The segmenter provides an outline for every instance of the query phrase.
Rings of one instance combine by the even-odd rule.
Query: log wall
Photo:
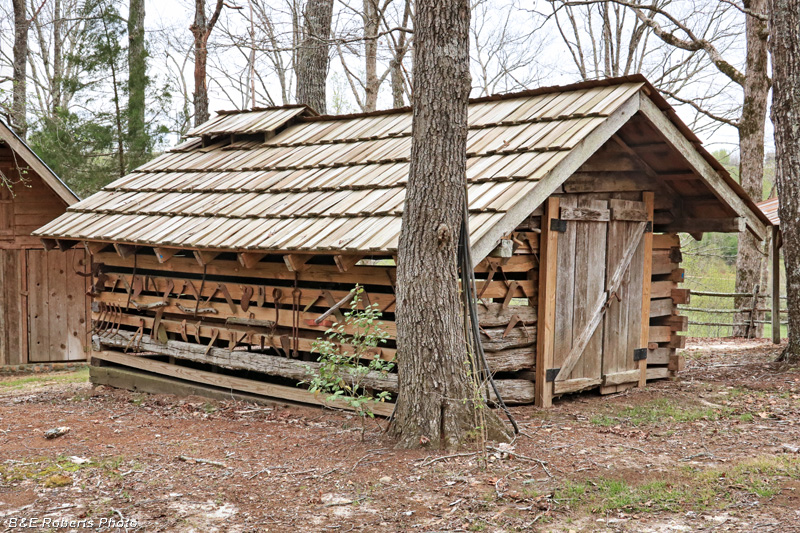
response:
[[[679,235],[673,233],[653,235],[653,266],[651,291],[650,324],[647,364],[647,379],[654,379],[671,377],[684,368],[685,362],[683,355],[677,354],[677,349],[685,347],[685,337],[680,334],[688,328],[688,317],[679,315],[678,304],[689,304],[690,290],[679,287],[684,279],[684,272],[680,265],[682,258]]]
[[[350,306],[349,302],[321,321],[317,320],[359,284],[365,289],[359,307],[375,303],[382,312],[383,329],[390,335],[388,342],[375,350],[375,355],[388,360],[395,358],[395,267],[393,257],[370,256],[366,257],[319,255],[268,255],[251,262],[237,253],[201,255],[185,250],[100,246],[94,245],[92,318],[96,350],[111,348],[128,352],[159,355],[169,359],[302,381],[319,356],[313,352],[313,344]],[[511,257],[489,257],[475,267],[479,318],[487,359],[504,400],[509,403],[530,403],[533,399],[533,384],[530,379],[535,360],[539,217],[533,216],[509,235]],[[396,375],[369,377],[369,387],[396,392]]]

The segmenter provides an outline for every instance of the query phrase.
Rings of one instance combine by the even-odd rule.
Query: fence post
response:
[[[759,284],[756,284],[753,289],[752,302],[752,308],[750,312],[750,318],[749,322],[747,326],[747,332],[746,338],[754,338],[756,329],[755,328],[756,324],[755,323],[758,311],[758,299],[760,288]]]

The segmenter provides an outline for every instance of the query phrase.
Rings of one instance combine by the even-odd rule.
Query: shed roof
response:
[[[38,174],[45,183],[69,206],[75,204],[79,201],[79,197],[59,178],[11,128],[4,120],[0,118],[0,144],[4,143],[20,157],[25,164]]]
[[[192,139],[117,180],[35,233],[40,237],[121,242],[145,245],[240,251],[287,251],[392,253],[397,249],[410,158],[412,117],[409,109],[345,116],[317,116],[305,107],[293,107],[223,114],[189,133],[206,137]],[[659,115],[666,109],[673,128],[696,147],[699,142],[641,75],[478,99],[470,102],[467,173],[471,239],[476,261],[486,255],[502,236],[513,229],[640,109],[641,99],[649,99]],[[703,158],[723,175],[748,209],[756,207],[705,149],[697,148]]]
[[[779,201],[777,197],[757,203],[758,207],[769,220],[772,225],[776,226],[780,226],[779,209]]]

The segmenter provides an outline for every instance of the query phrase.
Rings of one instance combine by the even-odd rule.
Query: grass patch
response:
[[[26,385],[37,384],[66,383],[81,383],[88,382],[89,378],[89,368],[85,367],[75,371],[62,372],[44,375],[30,375],[14,379],[0,381],[0,390],[10,390],[23,389]]]
[[[590,420],[593,425],[609,427],[624,423],[634,426],[660,424],[671,421],[679,423],[692,422],[700,420],[716,420],[731,416],[735,410],[729,407],[717,408],[688,405],[678,405],[666,398],[659,398],[639,405],[626,407],[615,413],[597,415]]]
[[[685,508],[691,499],[693,508],[706,508],[714,497],[713,491],[699,491],[695,493],[684,484],[664,481],[653,481],[634,486],[623,480],[602,478],[591,481],[567,483],[564,488],[556,491],[554,497],[558,501],[565,501],[570,503],[572,507],[586,507],[597,513],[604,513],[615,510],[623,510],[633,512],[679,511]]]
[[[687,467],[679,469],[667,480],[650,481],[636,484],[623,480],[608,478],[580,481],[568,481],[554,492],[554,499],[573,508],[587,509],[598,514],[618,510],[632,512],[684,512],[688,510],[701,511],[711,508],[723,508],[735,502],[738,497],[747,496],[768,499],[778,494],[787,479],[800,479],[800,458],[785,456],[762,456],[744,461],[731,467],[703,470]]]

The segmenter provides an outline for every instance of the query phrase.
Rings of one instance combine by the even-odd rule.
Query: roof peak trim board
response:
[[[47,165],[11,128],[4,120],[0,119],[0,138],[8,144],[9,148],[18,154],[64,202],[69,206],[77,203],[80,199]]]

